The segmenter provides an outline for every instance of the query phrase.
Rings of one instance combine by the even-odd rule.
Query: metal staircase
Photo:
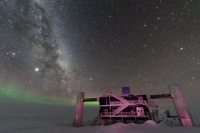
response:
[[[117,114],[127,107],[129,105],[123,104],[124,105],[120,106],[112,112],[112,115],[116,115]]]
[[[129,103],[129,101],[125,99],[124,98],[119,96],[115,94],[109,93],[106,94],[112,96],[121,101],[124,103],[130,104]]]
[[[120,104],[122,105],[120,106],[112,112],[112,115],[116,115],[117,114],[127,107],[128,105],[129,107],[129,103],[130,104],[128,100],[124,99],[124,98],[119,96],[115,94],[109,93],[106,94],[109,95],[113,97],[114,97],[124,103]]]

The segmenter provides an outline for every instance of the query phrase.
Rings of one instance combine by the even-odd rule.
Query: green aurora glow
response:
[[[75,105],[75,102],[73,102],[73,103],[66,100],[61,99],[57,98],[54,97],[54,98],[38,94],[33,92],[28,92],[20,89],[18,89],[22,87],[20,87],[11,83],[8,85],[3,85],[4,84],[0,83],[0,98],[2,99],[6,99],[6,101],[24,102],[35,103],[44,104],[61,105],[61,106],[68,105]],[[99,102],[97,101],[93,102],[85,102],[84,105],[88,106],[95,106],[99,105]]]
[[[0,95],[1,99],[5,99],[11,101],[17,101],[21,102],[20,101],[36,103],[45,104],[63,105],[67,105],[71,104],[71,103],[65,100],[64,100],[57,98],[53,98],[45,96],[32,92],[26,92],[19,89],[18,88],[20,87],[13,87],[15,86],[11,84],[6,86],[2,86],[2,84],[0,84]]]

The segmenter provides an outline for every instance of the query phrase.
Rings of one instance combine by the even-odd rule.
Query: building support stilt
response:
[[[77,92],[76,107],[76,114],[75,123],[75,127],[81,127],[82,126],[83,112],[84,101],[83,103],[84,96],[84,92]]]
[[[172,99],[173,102],[178,116],[181,126],[192,127],[194,126],[194,122],[192,117],[191,115],[185,99],[182,92],[181,88],[179,84],[171,84],[173,85],[169,85],[169,90],[172,96],[173,96]]]

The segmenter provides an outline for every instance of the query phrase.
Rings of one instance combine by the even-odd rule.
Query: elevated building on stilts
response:
[[[153,120],[157,121],[158,119],[158,111],[159,109],[157,104],[156,106],[153,102],[153,101],[148,102],[149,96],[148,96],[144,94],[130,94],[130,92],[129,87],[122,87],[122,95],[117,95],[113,93],[106,93],[106,95],[101,97],[99,97],[99,116],[101,117],[102,123],[113,123],[119,121],[126,123],[127,122],[141,123],[147,120],[155,119]]]
[[[136,123],[140,124],[148,120],[153,120],[157,123],[159,123],[161,119],[161,118],[158,117],[158,113],[159,109],[158,105],[154,104],[153,99],[160,99],[171,98],[174,104],[181,127],[182,126],[192,127],[194,124],[193,119],[191,115],[184,97],[179,84],[168,85],[169,91],[171,93],[167,94],[150,95],[142,94],[131,94],[130,91],[129,87],[122,87],[122,94],[120,95],[115,94],[107,91],[106,95],[96,98],[84,98],[84,92],[77,92],[76,111],[75,126],[77,127],[82,126],[83,110],[83,103],[86,102],[95,101],[99,101],[99,114],[92,123],[93,123],[93,126],[95,122],[100,125],[111,124],[120,121],[126,123],[133,122],[131,123]]]

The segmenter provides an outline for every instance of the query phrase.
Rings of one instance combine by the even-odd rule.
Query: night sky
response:
[[[76,91],[84,91],[86,97],[97,97],[109,91],[119,94],[121,93],[120,88],[124,86],[129,86],[132,93],[158,94],[169,93],[168,85],[175,83],[180,84],[187,101],[190,105],[197,100],[200,93],[200,38],[200,1],[195,0],[123,0],[40,0],[0,0],[0,93],[1,97],[9,99],[16,98],[16,99],[41,102],[46,99],[57,99],[66,102],[75,102]]]

